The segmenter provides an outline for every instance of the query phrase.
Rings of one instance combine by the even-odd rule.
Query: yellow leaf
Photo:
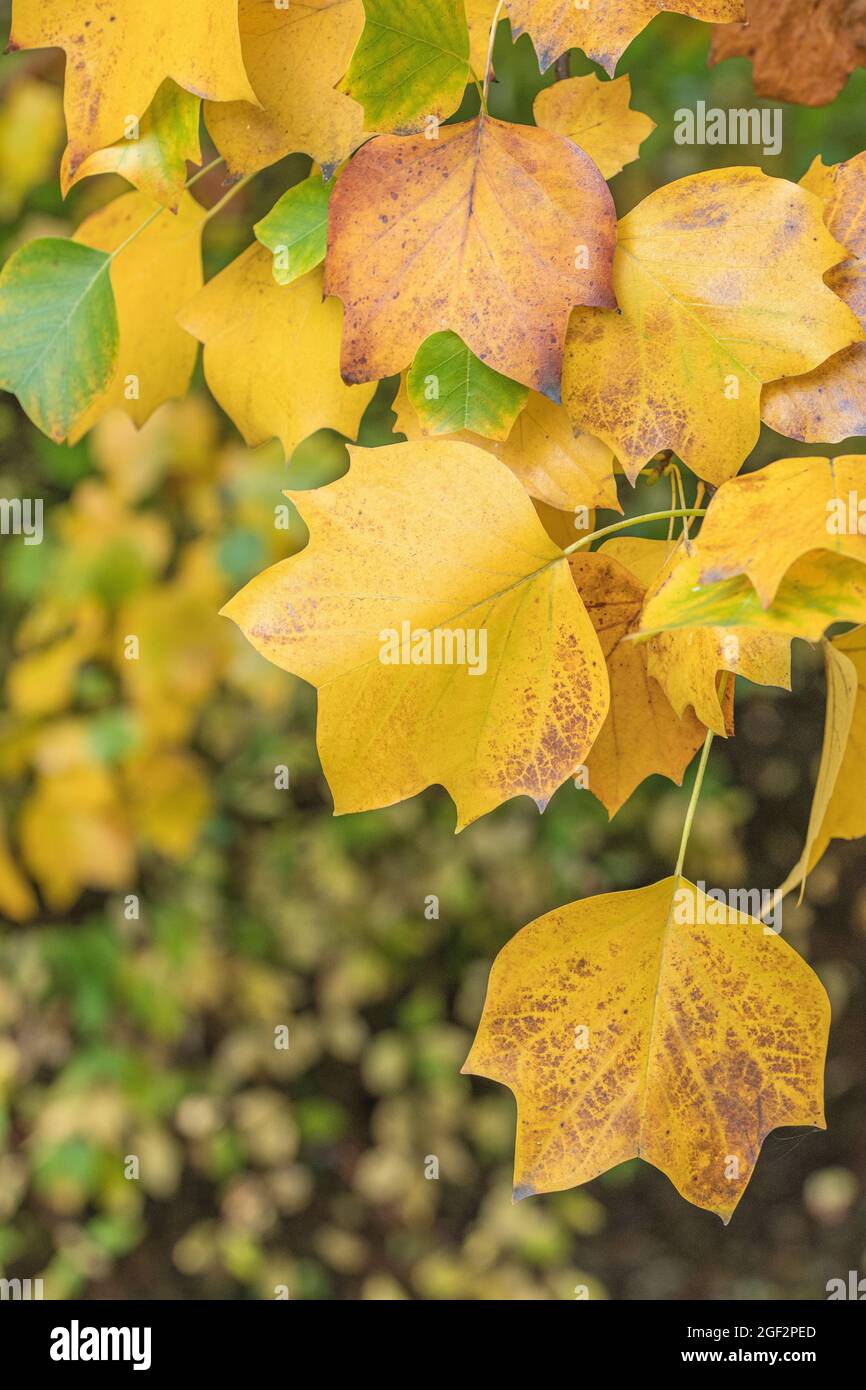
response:
[[[838,353],[806,375],[771,384],[764,389],[762,419],[776,431],[791,438],[811,442],[838,442],[852,437],[866,435],[866,343],[860,341]],[[802,182],[828,197],[824,219],[831,234],[851,254],[827,275],[827,284],[853,310],[862,326],[866,327],[866,152],[830,170],[813,167]]]
[[[824,1125],[822,1076],[830,1017],[829,1001],[819,979],[786,942],[755,919],[705,895],[684,879],[670,878],[648,887],[572,903],[531,923],[503,948],[494,963],[478,1035],[463,1070],[501,1082],[515,1093],[518,1110],[514,1198],[573,1187],[638,1156],[664,1172],[684,1198],[728,1221],[746,1188],[765,1136],[778,1126]]]
[[[93,606],[85,606],[81,611],[73,631],[46,647],[21,656],[9,667],[7,688],[10,708],[23,714],[42,715],[58,712],[68,706],[71,701],[79,668],[95,651],[102,632],[101,614]]]
[[[605,806],[612,818],[643,780],[654,774],[662,774],[680,785],[687,767],[706,736],[706,729],[691,712],[678,718],[659,683],[648,672],[646,647],[625,639],[638,625],[647,582],[613,553],[610,545],[596,552],[577,552],[569,559],[576,585],[598,635],[607,664],[610,683],[610,710],[586,761],[587,787]],[[656,570],[668,549],[664,542],[640,541]]]
[[[294,152],[305,152],[322,166],[327,176],[363,141],[363,107],[334,88],[346,69],[364,24],[363,0],[292,0],[288,6],[279,9],[269,0],[240,0],[240,25],[244,59],[260,108],[245,101],[205,105],[206,124],[231,173],[253,173]]]
[[[859,532],[860,513],[857,500],[865,495],[866,459],[858,456],[845,456],[832,460],[818,457],[783,459],[753,473],[732,479],[719,490],[711,502],[693,553],[699,559],[700,584],[709,584],[746,574],[764,607],[771,605],[782,580],[796,560],[817,549],[866,564],[866,535]]]
[[[707,22],[728,23],[745,17],[744,0],[593,0],[586,4],[576,4],[574,0],[505,0],[515,37],[525,31],[531,36],[543,71],[570,48],[579,48],[612,76],[623,52],[656,15],[663,11],[674,11]]]
[[[178,326],[176,315],[202,285],[201,236],[204,212],[189,194],[184,195],[174,216],[163,213],[159,206],[138,192],[127,193],[87,218],[78,229],[73,240],[104,252],[114,251],[155,212],[161,213],[123,249],[111,263],[110,277],[117,307],[120,338],[117,368],[109,388],[95,400],[70,432],[69,441],[75,443],[109,410],[120,407],[140,426],[165,401],[186,394],[198,352],[194,340]]]
[[[217,101],[256,100],[242,62],[237,0],[158,0],[153,4],[118,5],[118,0],[13,0],[10,48],[59,47],[67,53],[64,103],[69,141],[69,174],[73,174],[86,155],[110,145],[123,135],[129,117],[142,118],[162,81],[169,76],[191,93]]]
[[[108,891],[124,889],[133,881],[135,866],[133,847],[124,807],[110,774],[104,768],[89,766],[64,771],[60,776],[42,776],[23,808],[20,824],[20,838],[23,859],[39,885],[44,899],[53,910],[62,911],[70,905],[85,887]]]
[[[679,719],[690,706],[704,728],[724,737],[733,732],[733,705],[731,700],[724,711],[719,696],[719,674],[725,671],[759,684],[791,688],[790,638],[776,633],[728,626],[714,626],[672,631],[650,637],[645,646],[647,670],[662,689]],[[683,549],[670,547],[666,543],[619,536],[603,546],[603,552],[618,561],[643,581],[645,595],[664,588],[666,576],[683,563]],[[631,630],[640,631],[640,617]]]
[[[138,841],[175,860],[183,860],[192,852],[211,807],[211,798],[203,766],[188,752],[176,750],[160,750],[154,753],[146,753],[130,760],[123,768],[133,827]]]
[[[609,272],[615,234],[613,202],[603,178],[587,156],[561,137],[532,127],[514,125],[484,117],[441,128],[434,142],[424,136],[378,136],[359,151],[338,178],[330,202],[326,292],[338,295],[346,305],[342,358],[343,375],[347,381],[365,381],[395,374],[408,365],[423,339],[446,328],[454,331],[477,357],[502,374],[559,401],[563,346],[570,308],[576,304],[614,305]]]
[[[823,225],[821,200],[800,187],[744,167],[689,176],[656,191],[620,222],[613,281],[620,313],[582,308],[571,314],[562,393],[574,421],[610,445],[631,481],[658,451],[671,449],[705,480],[716,486],[737,472],[759,438],[762,385],[777,378],[808,371],[864,335],[855,316],[823,282],[823,275],[846,254]]]
[[[584,150],[595,162],[606,179],[614,177],[627,164],[638,158],[640,146],[657,127],[647,115],[630,109],[631,85],[629,76],[604,82],[592,74],[560,81],[538,93],[534,101],[533,112],[537,124],[567,138]]]
[[[288,459],[302,440],[322,427],[330,427],[351,438],[356,437],[362,414],[375,392],[375,384],[348,386],[340,378],[339,360],[342,308],[336,300],[323,297],[321,267],[283,287],[274,280],[272,254],[255,242],[188,303],[178,320],[205,344],[204,367],[208,386],[252,447],[278,436]]]
[[[0,914],[15,922],[20,923],[31,919],[38,913],[38,903],[30,885],[20,871],[9,845],[2,820],[0,823]]]
[[[574,512],[581,507],[591,510],[598,507],[620,511],[613,468],[613,457],[606,445],[586,434],[575,434],[565,408],[532,391],[505,442],[489,441],[467,430],[448,437],[485,448],[509,467],[531,496],[557,510]],[[427,437],[409,400],[404,375],[392,407],[397,418],[394,428],[411,442]],[[573,533],[571,541],[580,538]]]
[[[855,839],[866,835],[866,799],[863,794],[863,771],[866,754],[866,629],[860,628],[824,644],[827,690],[824,742],[804,849],[800,859],[778,892],[781,898],[799,885],[803,891],[806,879],[834,838]]]
[[[253,579],[224,609],[263,655],[319,688],[318,746],[338,814],[390,805],[439,782],[457,803],[459,829],[513,796],[529,795],[543,808],[550,796],[584,760],[607,712],[608,684],[601,650],[562,553],[545,534],[529,499],[514,476],[488,453],[463,443],[424,441],[369,450],[351,449],[351,471],[329,487],[291,495],[312,533],[307,549]]]
[[[62,97],[58,88],[48,83],[23,75],[5,88],[0,113],[0,218],[8,222],[16,218],[27,195],[40,183],[53,175],[55,155],[63,133]]]

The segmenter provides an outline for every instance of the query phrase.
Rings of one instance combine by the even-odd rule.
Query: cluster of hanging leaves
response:
[[[0,382],[52,439],[75,441],[116,406],[141,427],[162,402],[186,393],[200,341],[208,387],[250,446],[278,437],[286,454],[322,426],[353,439],[380,380],[397,376],[395,443],[351,452],[350,472],[330,486],[293,497],[311,533],[307,548],[256,577],[223,610],[270,661],[319,688],[319,751],[338,813],[383,807],[441,783],[454,798],[459,829],[519,794],[544,805],[573,776],[615,814],[651,773],[680,782],[699,748],[734,732],[734,679],[789,688],[792,639],[819,641],[834,623],[856,626],[825,644],[828,678],[827,740],[803,853],[781,893],[799,885],[833,838],[866,835],[857,779],[866,740],[866,552],[857,499],[866,490],[866,461],[793,459],[738,477],[764,422],[793,439],[828,442],[866,434],[866,295],[864,281],[866,154],[830,169],[818,160],[798,185],[741,167],[688,176],[654,192],[618,223],[607,181],[636,158],[654,123],[631,107],[629,78],[613,76],[623,50],[661,8],[718,24],[713,57],[748,53],[760,90],[804,101],[830,100],[866,49],[860,0],[817,0],[819,30],[798,41],[796,0],[604,0],[583,8],[565,0],[187,0],[183,5],[121,6],[110,0],[14,0],[10,47],[66,50],[64,190],[89,175],[113,171],[133,186],[66,238],[39,238],[17,249],[0,275]],[[822,1073],[829,1009],[820,981],[778,935],[689,885],[678,868],[669,881],[570,905],[526,927],[498,957],[468,1069],[510,1085],[518,1100],[517,1196],[575,1185],[636,1154],[663,1170],[688,1199],[728,1219],[746,1186],[765,1135],[777,1125],[822,1124]],[[204,285],[200,241],[209,217],[191,190],[202,157],[201,116],[233,186],[294,152],[313,165],[256,226],[250,246]],[[664,542],[615,534],[593,549],[596,511],[620,511],[617,475],[632,484],[662,457],[685,461],[711,499]],[[532,39],[542,72],[576,46],[608,74],[556,81],[536,98],[533,126],[494,120],[487,108],[493,33],[500,18]],[[103,633],[83,613],[66,645],[99,644]],[[463,659],[436,660],[432,642],[464,643]],[[455,120],[469,88],[478,114]]]

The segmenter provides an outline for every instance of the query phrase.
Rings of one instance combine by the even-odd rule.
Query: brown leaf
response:
[[[756,95],[808,106],[821,106],[832,102],[844,87],[853,69],[866,63],[866,0],[746,0],[747,22],[716,25],[709,60],[710,66],[731,57],[746,57],[753,61]]]
[[[439,129],[438,138],[382,136],[364,146],[341,174],[331,199],[325,292],[342,298],[346,309],[341,367],[345,381],[361,383],[402,371],[426,336],[451,328],[481,360],[503,374],[559,401],[564,340],[570,311],[574,305],[616,307],[610,274],[616,230],[612,197],[596,165],[570,142],[548,131],[482,118]]]

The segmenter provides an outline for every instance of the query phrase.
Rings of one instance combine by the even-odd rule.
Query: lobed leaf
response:
[[[799,0],[745,0],[745,21],[718,27],[714,32],[709,62],[713,65],[727,58],[749,58],[753,64],[756,95],[809,106],[822,106],[834,100],[842,90],[855,67],[862,65],[866,56],[866,15],[859,0],[811,0],[807,7]]]
[[[572,903],[524,927],[495,958],[477,1038],[462,1070],[507,1084],[517,1098],[518,1115],[514,1181],[515,1198],[577,1186],[636,1156],[662,1170],[686,1199],[728,1221],[746,1189],[766,1135],[780,1125],[824,1126],[823,1071],[830,1017],[830,1004],[818,977],[782,938],[755,919],[709,897],[684,879],[669,878],[652,886]]]
[[[567,138],[586,152],[594,161],[606,179],[610,179],[639,157],[640,146],[657,127],[652,118],[630,108],[631,85],[629,76],[604,82],[592,74],[586,76],[565,79],[539,92],[534,101],[533,112],[537,124]]]
[[[327,178],[363,141],[363,108],[335,88],[348,63],[363,26],[363,0],[292,0],[287,8],[278,8],[267,0],[240,0],[239,17],[243,58],[255,94],[238,101],[210,101],[205,106],[205,123],[233,175],[259,171],[294,152],[306,152],[323,170]]]
[[[363,147],[342,173],[331,198],[326,292],[340,296],[346,307],[342,359],[343,376],[348,381],[376,380],[404,369],[425,337],[446,328],[458,334],[476,356],[503,375],[559,400],[563,346],[570,308],[577,303],[614,305],[611,277],[615,216],[610,192],[595,165],[565,139],[535,128],[511,125],[483,116],[440,129],[438,138],[382,136]]]
[[[129,116],[143,117],[162,82],[169,77],[192,94],[218,101],[255,101],[241,53],[237,0],[183,0],[182,4],[118,4],[118,0],[13,0],[10,48],[61,47],[67,54],[64,102],[69,142],[66,165],[70,179],[87,156],[110,145],[122,136]]]
[[[547,536],[519,482],[491,455],[465,443],[429,441],[352,451],[350,473],[326,488],[291,495],[311,530],[307,549],[256,577],[224,609],[265,657],[319,689],[318,746],[337,814],[391,805],[439,782],[457,804],[459,829],[515,795],[530,795],[541,807],[586,757],[608,709],[608,683],[602,652],[561,550]],[[441,662],[435,659],[434,635],[439,632]]]
[[[274,280],[272,255],[262,246],[254,242],[185,306],[178,321],[205,344],[203,370],[210,390],[251,447],[278,436],[289,459],[300,442],[320,428],[330,427],[351,438],[356,437],[361,418],[375,391],[375,385],[345,386],[339,375],[339,357],[342,310],[336,300],[323,298],[322,272],[316,268],[284,287]]]
[[[609,443],[631,481],[654,455],[669,448],[702,478],[716,486],[737,472],[759,438],[762,385],[780,377],[806,372],[865,335],[853,312],[824,284],[823,275],[846,254],[823,225],[823,204],[810,192],[749,167],[688,176],[656,191],[620,222],[614,269],[614,286],[620,314],[581,308],[572,314],[565,357],[564,396],[575,423]]]

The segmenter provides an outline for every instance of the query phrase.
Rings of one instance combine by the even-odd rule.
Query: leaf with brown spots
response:
[[[746,20],[716,27],[709,60],[711,65],[732,57],[752,59],[756,95],[808,106],[820,106],[832,102],[842,90],[855,68],[866,64],[866,2],[860,0],[756,0],[745,0]]]
[[[830,1004],[818,977],[782,938],[759,921],[705,895],[684,879],[669,878],[652,886],[572,903],[524,927],[495,958],[477,1037],[463,1070],[507,1084],[516,1097],[518,1113],[514,1182],[515,1199],[577,1186],[636,1156],[662,1170],[686,1199],[728,1221],[748,1185],[765,1136],[778,1126],[824,1126],[823,1071],[830,1017]]]
[[[847,254],[823,225],[823,203],[807,190],[748,167],[692,175],[657,190],[619,223],[613,282],[620,313],[585,308],[574,311],[570,322],[563,383],[564,399],[576,424],[608,443],[632,481],[654,454],[669,448],[713,486],[735,475],[759,438],[762,385],[783,376],[806,372],[865,336],[855,315],[825,284],[822,276]]]
[[[342,357],[343,376],[349,381],[367,381],[395,374],[409,364],[422,340],[446,328],[455,332],[477,357],[503,375],[559,400],[563,347],[570,309],[577,304],[615,305],[610,279],[616,219],[610,192],[593,161],[564,138],[538,128],[508,124],[485,116],[439,129],[438,138],[383,136],[364,145],[340,176],[331,199],[325,292],[341,297],[346,309]]]
[[[658,14],[671,11],[705,21],[722,23],[743,18],[745,0],[591,0],[587,3],[577,3],[573,0],[506,0],[506,9],[515,37],[524,32],[530,33],[543,72],[569,48],[579,48],[612,76],[622,54],[629,45]]]
[[[130,116],[142,119],[161,83],[168,77],[191,93],[217,101],[256,100],[244,67],[239,33],[237,0],[184,0],[180,3],[148,3],[113,0],[14,0],[10,48],[62,47],[67,56],[64,102],[69,142],[66,167],[70,179],[88,155],[109,146],[123,136]]]
[[[771,428],[788,437],[808,442],[837,442],[866,435],[866,342],[858,342],[834,355],[810,373],[771,384],[763,389],[762,418]],[[818,158],[802,182],[826,198],[825,223],[833,237],[848,250],[848,258],[829,272],[825,283],[850,307],[866,330],[866,152],[827,170]]]
[[[291,495],[311,530],[307,549],[256,577],[224,609],[268,660],[308,681],[319,689],[318,746],[338,814],[382,807],[415,795],[435,782],[445,786],[457,804],[459,829],[518,794],[532,797],[542,809],[554,791],[583,763],[608,710],[608,680],[600,647],[561,550],[548,538],[521,484],[496,458],[472,445],[434,440],[352,451],[350,473],[325,488]]]

